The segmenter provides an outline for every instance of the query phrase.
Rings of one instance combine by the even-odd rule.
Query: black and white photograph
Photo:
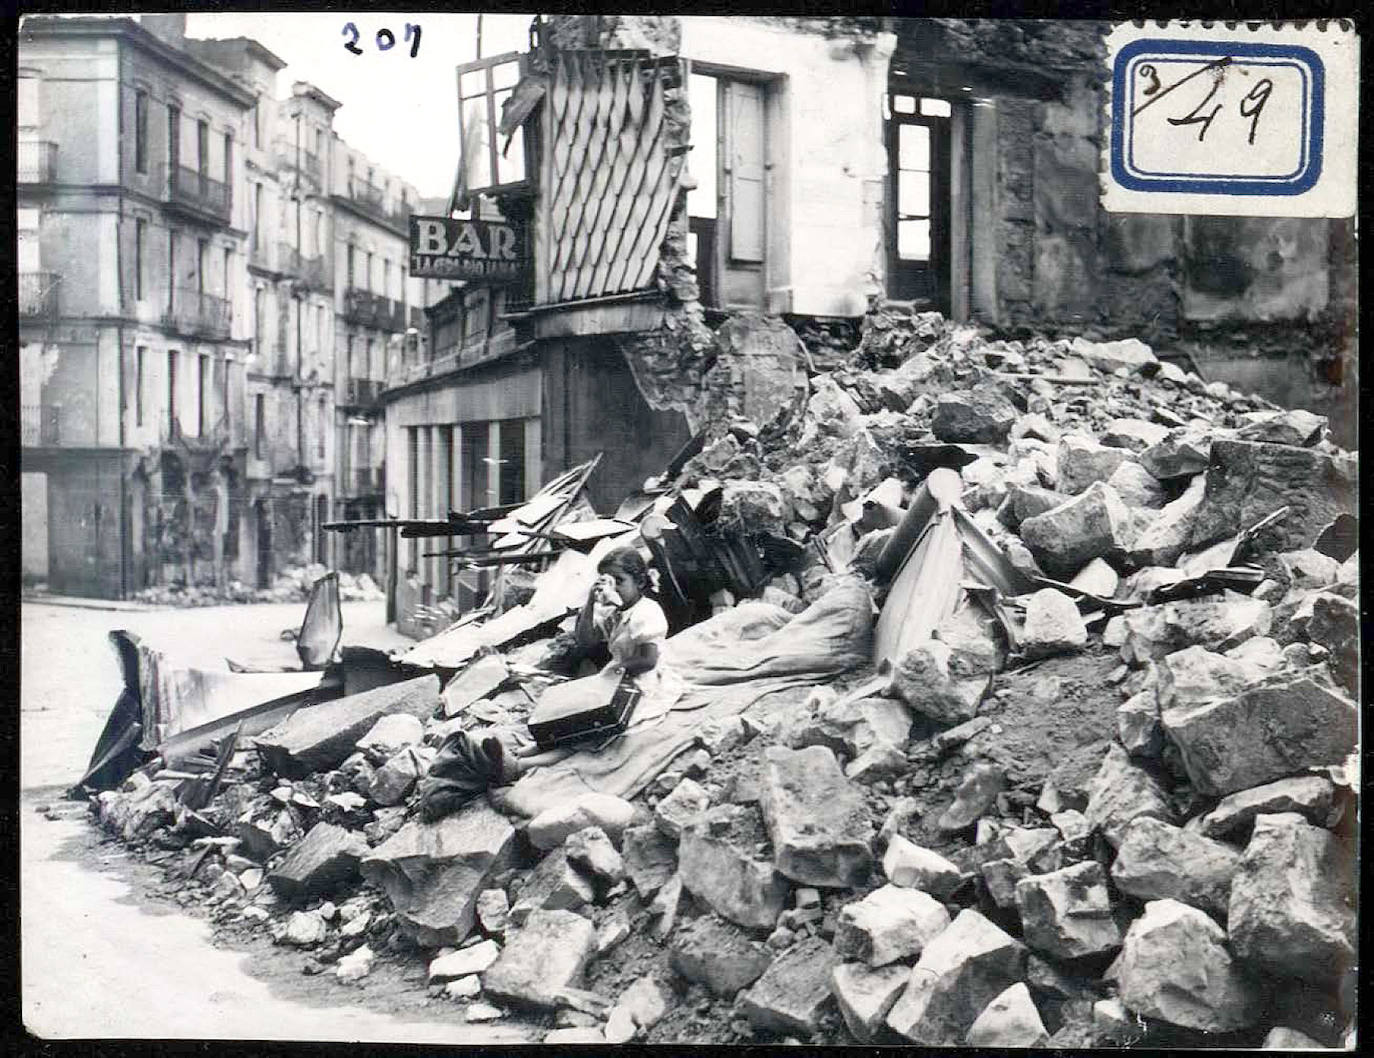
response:
[[[1224,22],[851,15],[252,11],[207,5],[175,13],[32,12],[15,21],[19,531],[19,970],[26,1047],[71,1040],[590,1045],[1351,1050],[1357,1048],[1361,656],[1357,180],[1360,32],[1348,19]]]

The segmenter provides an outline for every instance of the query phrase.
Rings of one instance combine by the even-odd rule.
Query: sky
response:
[[[458,159],[455,65],[476,58],[476,14],[362,12],[358,13],[189,13],[186,34],[193,38],[227,38],[243,36],[255,39],[288,64],[278,75],[277,97],[289,96],[293,81],[308,81],[341,103],[333,125],[341,137],[394,175],[415,186],[424,197],[447,196],[451,189]],[[482,56],[488,57],[505,52],[528,50],[528,30],[533,16],[500,14],[483,16]],[[418,55],[411,59],[404,37],[406,22],[421,25]],[[397,44],[386,52],[376,50],[375,36],[383,26],[394,33]],[[344,23],[356,23],[360,56],[345,49]]]

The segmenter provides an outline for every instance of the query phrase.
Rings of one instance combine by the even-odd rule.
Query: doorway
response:
[[[257,499],[254,504],[254,514],[256,523],[257,543],[257,587],[262,588],[271,588],[272,572],[272,531],[270,506],[265,499]]]
[[[892,299],[914,302],[919,309],[950,313],[950,121],[952,110],[949,101],[903,93],[889,94],[889,114],[886,131],[889,177],[885,226],[888,251],[888,294]]]

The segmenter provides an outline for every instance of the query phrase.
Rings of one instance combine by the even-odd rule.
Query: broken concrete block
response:
[[[1225,651],[1253,637],[1267,635],[1273,618],[1272,610],[1268,603],[1226,590],[1222,595],[1190,599],[1139,608],[1125,613],[1126,639],[1121,648],[1122,659],[1133,665],[1159,659],[1190,646],[1200,645],[1215,651]]]
[[[1241,856],[1227,845],[1149,817],[1134,819],[1127,827],[1111,870],[1112,878],[1118,889],[1143,901],[1170,898],[1199,908],[1216,917],[1226,916],[1232,880]]]
[[[1150,346],[1135,338],[1104,342],[1094,342],[1080,336],[1075,338],[1072,344],[1071,353],[1101,371],[1109,374],[1121,369],[1133,373],[1158,362]]]
[[[784,533],[785,517],[785,506],[780,488],[772,482],[730,479],[724,482],[721,505],[721,516],[727,520],[726,524],[735,524],[746,534],[767,533],[777,535]]]
[[[1199,475],[1207,469],[1212,445],[1211,439],[1187,427],[1181,427],[1171,430],[1167,437],[1141,451],[1136,457],[1143,467],[1157,479],[1162,481]]]
[[[1137,462],[1132,460],[1121,463],[1106,481],[1107,485],[1115,490],[1126,507],[1153,510],[1161,510],[1168,503],[1168,494],[1160,482]],[[1199,488],[1198,499],[1202,495]]]
[[[264,763],[273,773],[288,778],[302,778],[312,773],[336,768],[355,751],[357,740],[370,731],[380,718],[388,714],[407,713],[421,719],[431,716],[439,702],[439,679],[431,674],[298,710],[285,720],[255,738],[254,742]]]
[[[417,783],[426,774],[435,752],[427,747],[412,746],[401,750],[390,758],[375,772],[369,785],[368,795],[373,802],[384,807],[400,805],[409,795]]]
[[[266,877],[276,894],[288,900],[303,900],[329,892],[358,877],[360,859],[369,854],[369,847],[359,834],[328,823],[319,822],[307,834]]]
[[[1259,816],[1231,886],[1228,920],[1229,943],[1237,956],[1269,974],[1321,983],[1333,981],[1353,964],[1355,955],[1355,882],[1353,861],[1345,845],[1327,831],[1311,825],[1295,812]]]
[[[1156,662],[1158,704],[1163,709],[1185,703],[1237,693],[1266,676],[1259,667],[1233,657],[1212,652],[1201,646],[1191,646],[1167,655]]]
[[[1312,447],[1320,442],[1327,426],[1327,418],[1302,409],[1280,411],[1254,412],[1245,417],[1251,420],[1235,432],[1238,440],[1255,441],[1302,447]]]
[[[482,1023],[501,1019],[506,1015],[501,1009],[485,1002],[473,1002],[468,1005],[463,1012],[465,1021],[471,1023]]]
[[[677,870],[677,852],[675,842],[663,834],[655,823],[626,827],[622,840],[623,860],[626,872],[643,900],[649,900]]]
[[[910,973],[908,967],[892,965],[875,969],[858,962],[842,964],[833,968],[831,983],[832,992],[849,1031],[860,1042],[870,1042],[876,1036],[892,1006],[906,986]]]
[[[1128,530],[1130,522],[1128,511],[1114,490],[1098,481],[1076,497],[1045,513],[1026,519],[1021,526],[1020,537],[1041,567],[1053,577],[1070,578],[1091,559],[1124,553],[1129,543]]]
[[[491,878],[506,866],[515,844],[515,830],[505,818],[480,800],[435,823],[412,821],[362,859],[360,866],[364,878],[386,891],[403,929],[421,944],[434,946],[459,943],[472,929],[478,894],[490,885]]]
[[[709,914],[704,914],[676,931],[670,944],[669,963],[673,970],[685,979],[702,984],[716,995],[729,998],[758,979],[772,962],[774,954],[764,945],[751,939],[737,927]]]
[[[1142,1020],[1126,1008],[1118,997],[1095,1001],[1092,1010],[1092,1025],[1094,1031],[1101,1041],[1117,1044],[1125,1044],[1137,1041],[1144,1035],[1144,1026]]]
[[[941,723],[959,723],[973,718],[987,690],[988,677],[978,676],[962,679],[955,677],[951,670],[952,650],[946,643],[932,639],[909,651],[894,665],[890,677],[890,692],[901,698],[914,711]]]
[[[1086,627],[1072,599],[1053,588],[1043,588],[1027,597],[1025,605],[1025,617],[1021,645],[1022,653],[1029,659],[1036,659],[1079,650],[1087,643],[1088,636]]]
[[[1162,724],[1169,740],[1175,745],[1191,783],[1201,793],[1220,796],[1257,786],[1310,768],[1339,763],[1354,749],[1359,716],[1355,702],[1307,677],[1279,676],[1230,697],[1183,703],[1162,712]]]
[[[663,941],[672,932],[681,906],[684,889],[680,873],[675,873],[660,889],[648,906],[648,912],[653,923],[651,933],[656,939]]]
[[[644,977],[638,979],[625,991],[612,1009],[602,1030],[607,1043],[623,1044],[638,1036],[660,1020],[667,1010],[667,1002],[656,982],[651,978]]]
[[[615,844],[619,841],[626,827],[630,825],[634,814],[634,806],[624,799],[611,795],[593,792],[579,795],[567,804],[554,806],[536,815],[529,823],[526,833],[532,845],[543,852],[562,844],[568,835],[588,826],[600,826]]]
[[[991,727],[993,722],[989,717],[981,716],[937,733],[930,739],[930,743],[936,752],[943,755],[968,742]]]
[[[1201,819],[1200,830],[1208,838],[1233,840],[1244,837],[1259,815],[1297,812],[1315,826],[1324,826],[1332,807],[1335,793],[1335,786],[1326,776],[1304,775],[1279,780],[1231,794],[1223,799]]]
[[[479,928],[488,935],[499,935],[504,933],[507,927],[510,907],[507,893],[501,888],[483,889],[479,894],[476,906],[476,915]]]
[[[745,742],[745,733],[743,721],[737,715],[713,719],[703,724],[696,732],[696,738],[705,749],[714,757],[719,757]]]
[[[997,511],[999,523],[1016,532],[1026,520],[1054,509],[1071,499],[1066,493],[1047,489],[1032,485],[1024,485],[1013,482],[1008,484],[1006,494]]]
[[[598,893],[602,896],[625,877],[625,867],[620,854],[600,827],[593,826],[577,831],[566,839],[564,849],[569,863],[592,881]]]
[[[444,982],[480,973],[492,965],[499,956],[500,948],[493,940],[484,940],[478,943],[432,960],[429,965],[427,978],[430,983]]]
[[[887,1026],[913,1042],[934,1045],[957,1045],[963,1042],[974,1021],[988,1004],[1023,976],[1027,949],[975,910],[964,909],[943,933],[928,944],[912,971],[906,988],[888,1014]]]
[[[938,440],[951,443],[985,443],[994,444],[1004,442],[1017,416],[1016,408],[995,389],[989,386],[966,390],[959,390],[943,393],[937,397],[935,411],[931,421],[931,432]]]
[[[532,912],[522,927],[511,936],[496,961],[481,976],[483,991],[487,996],[516,1006],[552,1010],[560,1005],[559,992],[580,985],[584,968],[595,952],[595,927],[586,919],[570,911],[541,909]]]
[[[335,975],[338,980],[347,982],[359,980],[367,976],[371,971],[374,954],[368,945],[363,945],[350,953],[341,957],[336,964]]]
[[[863,884],[871,869],[870,832],[862,793],[845,778],[832,752],[820,746],[795,751],[771,745],[765,751],[760,807],[770,832],[777,871],[799,883],[831,887],[849,887]]]
[[[724,917],[748,929],[767,931],[772,929],[782,911],[791,887],[787,879],[775,871],[772,863],[755,859],[752,850],[756,842],[736,844],[729,836],[716,837],[699,827],[684,832],[679,848],[679,871],[683,886],[695,897]]]
[[[489,654],[472,661],[464,670],[449,681],[442,691],[444,717],[458,717],[474,704],[496,692],[511,676],[505,661],[500,655]]]
[[[316,912],[295,911],[288,918],[282,938],[282,943],[304,948],[313,947],[323,942],[328,934],[327,926],[322,917]]]
[[[373,764],[381,764],[407,747],[422,742],[424,735],[424,725],[419,717],[406,713],[394,713],[380,718],[356,744],[357,750],[365,754]]]
[[[831,974],[838,960],[831,946],[820,938],[808,938],[799,942],[776,959],[750,989],[740,995],[738,1002],[751,1025],[758,1031],[807,1037],[817,1032],[822,1014],[831,998]]]
[[[899,834],[893,834],[889,840],[882,861],[883,872],[893,885],[927,892],[941,900],[948,899],[963,882],[963,874],[954,863],[934,851],[918,846]]]
[[[1114,848],[1119,847],[1129,823],[1137,817],[1148,816],[1168,821],[1173,817],[1162,787],[1148,772],[1134,764],[1122,747],[1112,743],[1090,785],[1085,817],[1092,828],[1101,831]]]
[[[1137,418],[1113,419],[1107,426],[1100,439],[1103,444],[1138,452],[1164,440],[1169,433],[1169,428],[1160,424]]]
[[[1022,861],[1014,857],[1009,857],[985,861],[980,868],[989,895],[998,908],[1009,909],[1015,907],[1015,887],[1018,882],[1031,874],[1029,867]]]
[[[1000,768],[987,762],[977,762],[966,770],[956,791],[955,798],[936,821],[940,830],[947,833],[957,833],[972,825],[995,805],[997,796],[1005,789],[1006,782],[1004,774]]]
[[[596,901],[597,891],[592,880],[570,864],[565,848],[558,848],[546,854],[526,880],[510,913],[511,922],[522,924],[533,910],[575,910]]]
[[[1179,497],[1162,505],[1143,530],[1135,534],[1131,542],[1129,554],[1131,561],[1137,566],[1174,566],[1188,548],[1191,537],[1193,520],[1203,498],[1205,482],[1201,475],[1194,478]]]
[[[1117,709],[1117,734],[1122,745],[1131,756],[1146,758],[1158,758],[1163,748],[1164,738],[1156,690],[1148,689],[1132,696]]]
[[[878,889],[861,900],[844,905],[838,916],[834,941],[835,950],[842,957],[863,962],[872,967],[879,967],[895,961],[917,956],[926,944],[950,924],[950,916],[943,903],[923,891],[890,884]]]
[[[1312,599],[1312,614],[1307,624],[1307,635],[1313,646],[1323,648],[1329,652],[1328,663],[1333,675],[1352,695],[1359,695],[1361,626],[1359,606],[1356,602],[1330,593],[1320,593]]]
[[[1117,981],[1122,1002],[1134,1013],[1203,1032],[1231,1032],[1257,1023],[1261,1013],[1261,991],[1255,980],[1238,965],[1226,947],[1226,934],[1206,913],[1171,899],[1147,902],[1143,914],[1128,928],[1117,964]]]
[[[1028,876],[1016,884],[1015,897],[1027,945],[1054,958],[1071,959],[1108,952],[1121,945],[1121,933],[1113,917],[1102,865],[1095,861],[1086,861],[1048,873]]]
[[[1130,459],[1130,453],[1123,448],[1105,446],[1090,438],[1071,434],[1061,438],[1058,445],[1056,465],[1057,471],[1057,489],[1073,497],[1081,493],[1094,483],[1107,481],[1119,466]]]
[[[1113,598],[1120,583],[1120,577],[1114,569],[1101,558],[1095,558],[1086,565],[1068,582],[1070,586],[1093,595],[1104,598]]]
[[[1336,583],[1341,565],[1334,559],[1312,548],[1279,554],[1280,562],[1287,573],[1292,586],[1302,588],[1319,588]]]
[[[1276,1049],[1292,1051],[1311,1050],[1323,1050],[1328,1049],[1325,1045],[1310,1037],[1296,1030],[1286,1027],[1276,1026],[1269,1031],[1262,1045],[1262,1049]]]
[[[1192,541],[1194,548],[1232,535],[1240,528],[1251,525],[1280,507],[1290,506],[1290,514],[1261,533],[1260,546],[1279,552],[1311,547],[1325,526],[1341,513],[1355,514],[1359,463],[1354,453],[1336,454],[1279,444],[1220,439],[1212,446],[1205,496],[1194,523]]]
[[[891,778],[905,774],[910,765],[904,752],[890,743],[879,741],[867,748],[856,758],[844,767],[844,773],[847,778],[857,783],[868,784],[886,778]]]
[[[968,1046],[995,1048],[1043,1047],[1048,1041],[1049,1035],[1025,983],[1017,982],[991,1001],[977,1017],[964,1038]]]
[[[656,806],[654,814],[655,823],[664,834],[673,839],[680,839],[683,831],[696,823],[710,806],[710,796],[700,785],[691,779],[684,778]]]

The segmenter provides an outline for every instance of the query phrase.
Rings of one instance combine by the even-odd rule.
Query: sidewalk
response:
[[[90,598],[49,594],[25,590],[21,594],[21,602],[47,605],[120,612],[149,612],[161,609],[172,609],[172,607],[161,607],[134,601]]]

